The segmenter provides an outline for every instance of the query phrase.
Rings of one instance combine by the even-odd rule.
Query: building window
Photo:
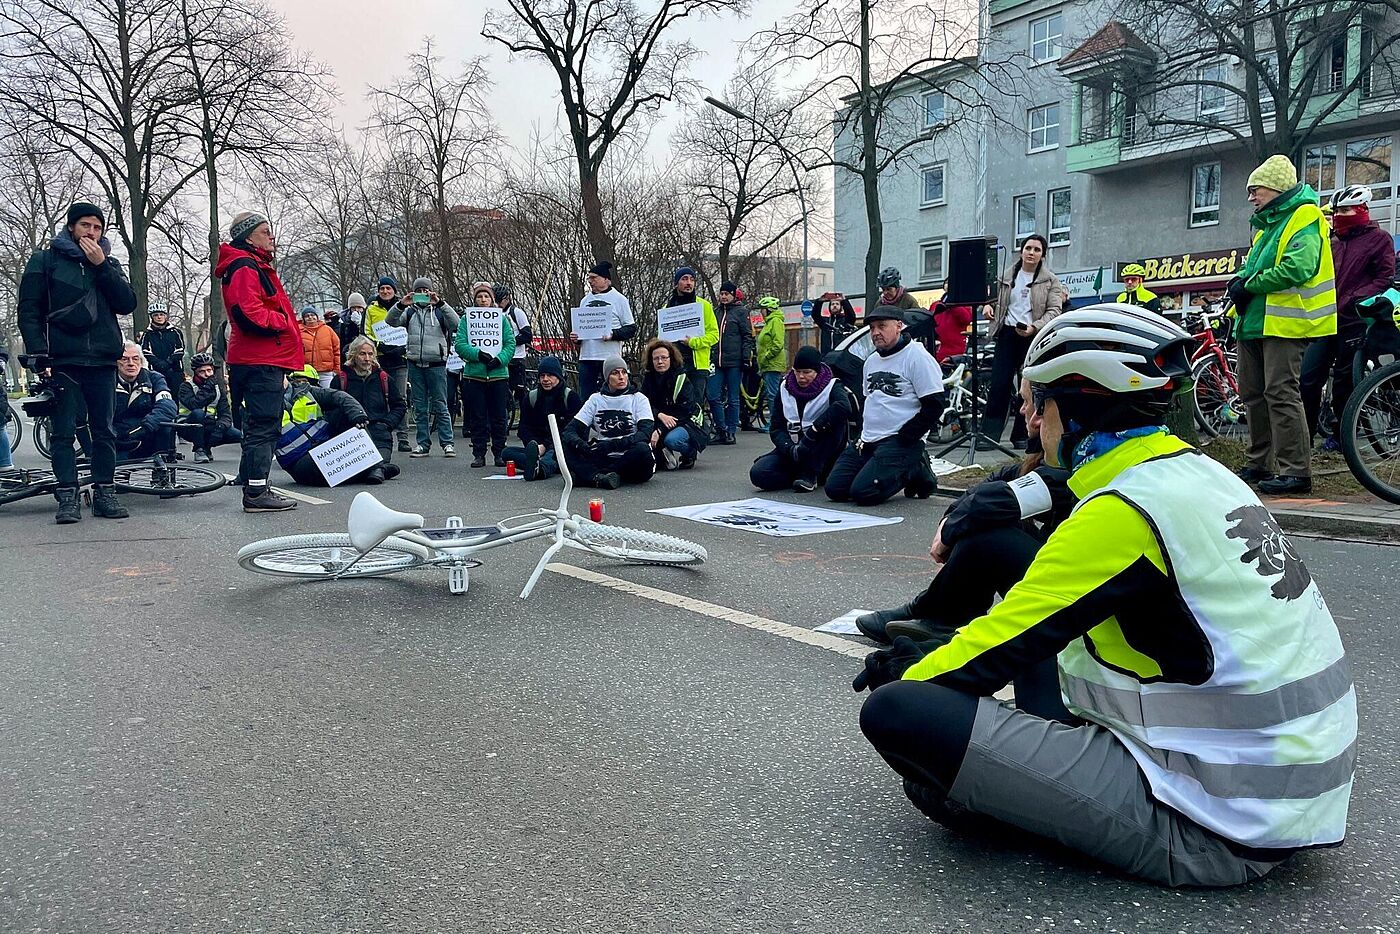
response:
[[[1049,220],[1048,242],[1051,247],[1064,246],[1070,242],[1071,216],[1071,188],[1050,190],[1047,195],[1047,213]]]
[[[925,128],[932,128],[942,125],[945,119],[946,107],[946,95],[942,92],[930,92],[923,95],[922,101],[923,105],[923,124]]]
[[[1371,188],[1374,201],[1385,201],[1391,198],[1391,171],[1392,137],[1377,137],[1346,142],[1345,153],[1344,181],[1346,185],[1365,185]]]
[[[1277,82],[1278,76],[1278,62],[1277,53],[1267,52],[1259,54],[1258,61],[1257,77],[1260,100],[1260,116],[1264,119],[1274,116],[1276,112],[1275,102],[1271,90],[1265,82],[1265,76]]]
[[[1028,110],[1028,153],[1057,149],[1059,144],[1059,103],[1055,103],[1032,109]]]
[[[1320,194],[1329,194],[1337,188],[1337,170],[1338,148],[1334,143],[1329,145],[1309,147],[1306,151],[1304,162],[1304,180]]]
[[[1014,199],[1013,205],[1015,229],[1015,247],[1019,250],[1026,237],[1036,232],[1036,196],[1032,194],[1019,196]]]
[[[1190,218],[1190,226],[1202,226],[1218,224],[1219,220],[1221,177],[1221,162],[1214,162],[1194,166],[1192,176],[1192,206]]]
[[[941,283],[946,276],[945,267],[946,239],[920,244],[920,282],[925,283]]]
[[[1229,80],[1229,67],[1223,63],[1215,63],[1198,68],[1198,91],[1199,115],[1203,117],[1220,115],[1226,111],[1228,105],[1227,90],[1222,85]]]
[[[921,181],[921,206],[926,207],[945,204],[944,183],[946,163],[939,163],[934,165],[925,166],[920,169]]]
[[[1033,59],[1037,64],[1054,61],[1061,57],[1062,53],[1061,41],[1062,37],[1062,15],[1058,12],[1030,22],[1030,52]]]

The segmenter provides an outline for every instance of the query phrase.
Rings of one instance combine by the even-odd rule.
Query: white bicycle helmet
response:
[[[1190,377],[1188,346],[1192,341],[1191,335],[1159,314],[1128,304],[1105,303],[1063,313],[1046,324],[1031,342],[1022,375],[1038,387],[1072,390],[1080,387],[1092,393],[1095,387],[1116,394],[1151,393],[1155,390],[1175,391],[1178,380]]]
[[[1373,196],[1371,189],[1363,185],[1352,185],[1336,191],[1331,196],[1330,203],[1333,210],[1344,207],[1355,207],[1363,205],[1368,205]]]
[[[151,301],[148,305],[148,314],[163,313],[168,315],[168,311],[165,303],[158,301]]]

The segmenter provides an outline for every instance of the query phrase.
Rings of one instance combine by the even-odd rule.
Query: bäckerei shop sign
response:
[[[1183,254],[1146,258],[1140,261],[1146,270],[1145,285],[1155,291],[1160,287],[1203,285],[1224,282],[1236,275],[1243,266],[1248,252],[1248,248]],[[1127,263],[1120,263],[1116,268],[1118,281],[1122,280],[1122,269]]]

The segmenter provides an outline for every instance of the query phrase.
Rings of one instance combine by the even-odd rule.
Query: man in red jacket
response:
[[[303,368],[303,348],[300,329],[293,307],[272,264],[276,241],[267,218],[253,212],[242,212],[232,220],[229,243],[221,244],[216,271],[221,278],[224,304],[231,324],[227,356],[229,389],[233,408],[244,408],[242,451],[239,478],[244,482],[243,507],[245,512],[283,511],[295,508],[297,503],[270,490],[267,480],[280,430],[286,374]]]
[[[1356,302],[1383,292],[1390,287],[1397,266],[1392,235],[1379,228],[1369,215],[1369,202],[1374,194],[1368,186],[1351,185],[1337,191],[1331,196],[1332,220],[1331,247],[1334,261],[1338,318],[1338,334],[1312,341],[1303,358],[1300,380],[1300,390],[1311,437],[1317,433],[1321,407],[1321,394],[1330,372],[1332,383],[1332,411],[1339,419],[1353,388],[1353,361],[1365,337],[1365,327],[1356,310]],[[1334,431],[1325,431],[1324,450],[1340,450]]]

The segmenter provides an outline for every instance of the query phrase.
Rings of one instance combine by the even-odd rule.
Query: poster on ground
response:
[[[471,307],[466,310],[465,315],[467,323],[467,338],[473,347],[498,356],[503,346],[502,310],[494,307]]]
[[[592,340],[605,339],[611,334],[610,319],[611,306],[604,304],[574,308],[570,312],[571,329],[581,340]]]
[[[691,303],[657,310],[658,336],[662,339],[672,341],[703,335],[704,331],[703,307],[698,303]]]
[[[310,450],[309,455],[317,465],[329,486],[334,487],[382,461],[382,456],[365,429],[353,428]]]
[[[741,500],[648,510],[654,513],[777,537],[788,537],[898,524],[903,517],[885,517],[776,501],[757,497]]]

